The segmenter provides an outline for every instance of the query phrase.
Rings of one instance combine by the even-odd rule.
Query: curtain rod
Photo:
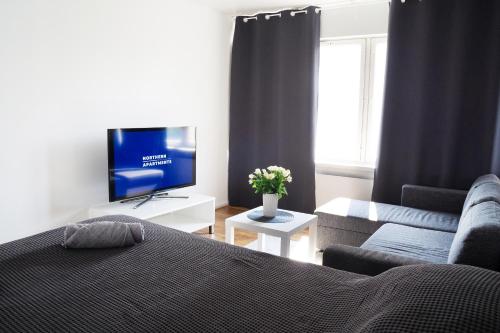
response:
[[[277,12],[269,12],[264,16],[266,20],[268,20],[272,17],[277,17],[281,18],[282,16],[281,12],[284,10],[291,10],[290,14],[292,17],[298,14],[307,14],[308,10],[304,8],[305,9],[299,9],[295,10],[291,9],[283,9]],[[259,15],[260,14],[255,14],[252,16],[244,17],[243,20],[246,24],[249,20],[258,20],[257,15]],[[315,12],[318,14],[321,9],[316,7]],[[247,16],[245,15],[238,15],[241,16]],[[237,17],[239,16],[235,16],[235,18]],[[264,13],[259,13],[262,14]]]
[[[323,10],[355,6],[366,5],[381,3],[388,3],[392,0],[345,0],[341,1],[338,1],[334,3],[319,5],[310,5],[303,7],[287,7],[276,9],[265,10],[254,12],[250,14],[240,13],[231,16],[234,18],[242,16],[247,16],[249,20],[255,20],[257,15],[262,14],[268,14],[270,15],[277,14],[282,11],[289,10],[296,12],[292,16],[298,13],[303,13],[307,7],[314,6],[319,8],[316,9],[316,13]]]

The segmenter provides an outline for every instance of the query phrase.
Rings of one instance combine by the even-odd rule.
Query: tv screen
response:
[[[147,195],[155,192],[195,185],[196,181],[196,127],[167,127],[165,128],[146,128],[108,129],[108,153],[109,197],[110,202],[124,199]]]

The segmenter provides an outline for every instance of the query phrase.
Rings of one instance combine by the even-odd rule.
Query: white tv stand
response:
[[[208,227],[211,234],[213,233],[213,227],[215,223],[215,198],[203,195],[194,194],[186,198],[154,198],[136,209],[132,208],[139,202],[131,201],[122,203],[117,202],[94,206],[89,209],[89,216],[90,218],[108,215],[128,215],[179,230],[191,233]]]

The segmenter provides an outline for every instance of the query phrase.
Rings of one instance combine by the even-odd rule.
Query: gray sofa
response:
[[[368,275],[375,275],[393,267],[412,264],[435,263],[466,264],[500,271],[500,180],[493,174],[478,177],[469,191],[464,191],[409,185],[402,186],[401,206],[340,198],[334,200],[318,208],[315,212],[318,216],[318,245],[323,251],[323,264],[330,267]]]

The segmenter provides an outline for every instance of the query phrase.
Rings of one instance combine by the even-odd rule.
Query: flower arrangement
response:
[[[279,199],[288,194],[285,185],[292,182],[292,178],[290,170],[277,166],[270,166],[266,169],[255,169],[255,171],[249,175],[249,183],[255,191],[256,194],[276,194]]]

